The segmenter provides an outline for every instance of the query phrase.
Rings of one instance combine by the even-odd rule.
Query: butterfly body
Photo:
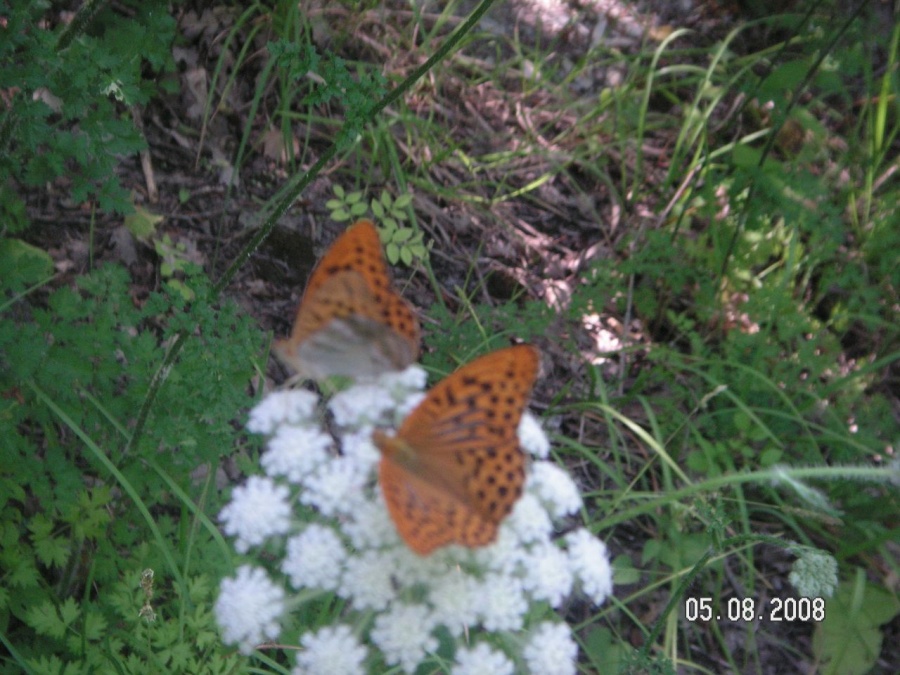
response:
[[[276,341],[273,349],[282,361],[303,376],[318,379],[334,375],[357,377],[373,376],[392,370],[401,370],[415,361],[418,355],[419,331],[415,314],[408,304],[393,290],[376,229],[371,221],[361,220],[348,228],[329,249],[311,275],[299,307],[290,338]]]
[[[491,353],[468,364],[438,383],[391,437],[380,431],[374,431],[373,440],[383,454],[379,468],[379,479],[389,512],[405,542],[417,553],[425,555],[440,547],[453,543],[471,547],[483,546],[494,540],[500,522],[507,516],[522,493],[525,477],[525,457],[518,445],[517,429],[538,369],[538,352],[532,346],[520,345]]]

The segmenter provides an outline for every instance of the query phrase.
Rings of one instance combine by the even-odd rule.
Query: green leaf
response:
[[[388,261],[391,265],[395,265],[398,262],[400,253],[399,247],[398,247],[392,242],[388,243],[385,249],[385,253]]]
[[[41,603],[30,608],[26,613],[26,622],[39,634],[48,636],[59,639],[64,636],[66,628],[66,624],[60,617],[55,606],[48,599]]]
[[[380,202],[376,200],[372,200],[371,205],[372,211],[376,218],[380,220],[384,218],[385,212],[384,208]]]
[[[14,292],[19,292],[27,287],[49,278],[53,273],[53,261],[46,252],[19,239],[12,238],[8,239],[0,239],[0,270],[3,270],[0,288],[6,288]]]
[[[129,231],[139,240],[146,241],[155,235],[157,230],[156,226],[164,220],[164,216],[155,214],[147,210],[140,206],[135,206],[134,213],[124,218],[124,224]]]
[[[822,673],[837,675],[863,675],[874,667],[881,650],[883,635],[879,627],[900,613],[900,604],[895,596],[882,587],[865,582],[860,585],[849,582],[842,583],[833,598],[825,600],[825,620],[816,625],[813,637],[813,652],[822,665]]]
[[[415,232],[410,228],[401,228],[394,234],[393,241],[398,244],[401,244],[408,241],[412,236]]]

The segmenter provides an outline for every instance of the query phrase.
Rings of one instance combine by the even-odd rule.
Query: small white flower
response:
[[[823,551],[804,547],[793,550],[800,556],[793,565],[788,579],[796,589],[801,597],[811,598],[818,597],[831,597],[838,584],[838,564],[835,558]]]
[[[318,398],[315,394],[305,390],[289,390],[270,393],[258,404],[251,410],[247,426],[248,430],[254,433],[268,434],[279,425],[286,424],[297,424],[310,421],[314,418],[314,414]]]
[[[396,405],[395,418],[398,424],[408,416],[426,397],[426,393],[421,391],[416,391],[408,394]]]
[[[316,632],[304,634],[300,641],[305,651],[299,652],[297,657],[298,667],[292,671],[292,675],[356,675],[364,670],[362,665],[367,655],[366,647],[362,646],[347,625],[337,625],[324,627]]]
[[[548,540],[553,528],[550,518],[545,508],[533,494],[526,492],[516,503],[511,514],[504,523],[504,527],[512,529],[516,534],[520,542],[525,543]]]
[[[534,631],[523,652],[528,668],[529,673],[536,675],[575,675],[578,648],[571,636],[569,628],[565,623],[543,622]]]
[[[576,513],[582,506],[581,496],[576,485],[568,473],[551,461],[537,461],[532,464],[532,469],[528,479],[527,490],[537,495],[541,502],[545,504],[551,517],[555,519],[567,515]]]
[[[474,594],[476,601],[476,608],[482,624],[487,631],[516,631],[522,628],[525,614],[528,609],[521,582],[509,576],[496,573],[490,573],[478,584]]]
[[[299,495],[301,503],[313,506],[323,515],[327,517],[349,514],[355,512],[364,496],[361,492],[368,478],[360,469],[356,462],[344,457],[335,457],[321,466],[303,481],[304,488]]]
[[[388,393],[383,387],[375,384],[357,384],[333,396],[328,405],[338,426],[353,429],[357,429],[364,426],[373,426],[378,424],[395,405]]]
[[[477,588],[474,578],[457,568],[453,568],[446,573],[435,578],[429,586],[428,591],[428,600],[433,609],[435,623],[446,627],[452,637],[457,638],[467,629],[475,624],[477,620],[476,603],[475,593]]]
[[[283,425],[277,431],[267,444],[268,449],[261,457],[261,464],[266,474],[273,477],[285,476],[290,483],[298,484],[316,468],[328,460],[330,456],[328,450],[334,444],[330,436],[315,428]]]
[[[223,531],[230,536],[236,536],[235,549],[244,554],[250,547],[260,545],[270,536],[287,533],[290,526],[291,507],[288,502],[289,492],[286,487],[277,485],[269,478],[252,475],[245,484],[234,489],[231,502],[224,507],[220,514],[220,519],[223,523]]]
[[[521,558],[521,551],[522,545],[514,528],[507,527],[505,520],[499,528],[496,540],[490,545],[472,550],[469,554],[477,567],[487,570],[504,573],[508,573],[516,568]]]
[[[342,532],[348,536],[353,547],[358,550],[373,549],[379,549],[385,546],[397,546],[401,544],[396,528],[387,511],[386,506],[382,500],[374,501],[367,500],[356,508],[351,519],[341,525]]]
[[[514,664],[504,653],[493,649],[487,643],[479,643],[474,648],[457,650],[456,661],[451,671],[451,675],[514,675]]]
[[[580,583],[581,588],[593,601],[595,605],[600,605],[612,592],[612,571],[605,543],[594,536],[587,530],[582,528],[568,534],[565,538],[570,564],[574,574]]]
[[[339,592],[342,597],[347,598],[356,609],[372,609],[378,611],[385,609],[396,596],[396,592],[393,586],[393,575],[395,570],[392,558],[389,554],[370,550],[348,559],[342,583]]]
[[[271,582],[264,570],[245,565],[238,568],[236,577],[224,579],[221,584],[220,594],[214,609],[217,620],[222,629],[224,640],[229,643],[238,643],[241,653],[249,654],[255,646],[267,640],[273,640],[278,637],[280,630],[278,621],[284,609],[284,593],[282,589]]]
[[[522,415],[518,429],[518,435],[521,447],[537,459],[545,459],[549,456],[550,450],[550,442],[540,423],[536,417],[526,410]]]
[[[398,664],[407,673],[414,673],[427,654],[436,651],[439,641],[431,634],[434,624],[430,611],[422,605],[412,605],[397,603],[388,612],[380,614],[376,619],[370,635],[372,640],[382,653],[387,663],[393,665]]]
[[[469,550],[454,546],[442,548],[425,557],[417,555],[403,543],[398,541],[396,545],[390,552],[393,558],[393,564],[396,577],[404,588],[418,584],[429,584],[432,580],[440,578],[447,574],[451,574],[458,570],[459,552]]]
[[[341,440],[341,454],[357,464],[362,472],[367,474],[376,470],[376,466],[382,456],[372,441],[372,429],[368,426],[358,431],[345,434]]]
[[[299,535],[292,538],[288,541],[285,558],[282,564],[282,571],[288,575],[294,588],[319,588],[332,591],[337,590],[347,554],[338,535],[329,527],[317,524],[311,524]]]
[[[534,599],[546,601],[554,608],[559,607],[562,602],[571,592],[573,583],[573,576],[566,553],[553,544],[548,542],[534,546],[524,561],[524,570],[523,585],[525,589]]]
[[[377,380],[378,384],[382,386],[385,390],[389,391],[394,400],[399,400],[406,396],[409,392],[416,391],[420,391],[424,388],[427,381],[427,373],[423,368],[417,365],[413,365],[402,371],[388,371],[381,375]]]

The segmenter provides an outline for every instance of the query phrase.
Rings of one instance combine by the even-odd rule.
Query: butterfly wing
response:
[[[402,538],[413,551],[420,555],[428,555],[436,549],[452,543],[473,547],[484,546],[495,539],[498,524],[483,518],[464,502],[445,492],[435,490],[434,486],[390,459],[382,459],[379,468],[379,480],[389,512]]]
[[[491,353],[468,364],[437,384],[403,423],[393,439],[378,431],[373,437],[382,453],[380,476],[388,507],[401,534],[414,550],[418,550],[416,536],[424,536],[432,548],[455,542],[470,546],[484,545],[494,538],[497,526],[510,511],[522,493],[525,475],[525,458],[518,444],[517,429],[537,373],[539,361],[538,351],[531,346],[521,345]],[[445,531],[436,544],[432,522],[442,525]]]
[[[312,273],[301,301],[291,335],[288,339],[276,341],[275,351],[286,364],[306,376],[318,379],[330,375],[362,376],[403,369],[417,359],[419,340],[418,323],[412,309],[392,288],[377,232],[372,221],[362,220],[354,224],[336,240]]]

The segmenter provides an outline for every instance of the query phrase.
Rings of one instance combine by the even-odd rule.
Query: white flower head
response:
[[[540,423],[537,418],[528,411],[524,411],[518,428],[518,436],[522,448],[534,457],[540,459],[545,459],[549,456],[550,450],[550,442]]]
[[[294,673],[363,673],[379,662],[411,674],[424,663],[437,664],[438,639],[456,643],[452,672],[458,675],[509,675],[528,666],[531,673],[573,673],[577,649],[566,624],[546,623],[525,644],[520,637],[534,611],[546,612],[546,604],[558,608],[576,585],[599,603],[611,592],[611,577],[605,546],[585,531],[566,537],[564,549],[553,541],[553,520],[577,512],[582,504],[576,485],[564,471],[548,460],[550,444],[537,419],[526,412],[517,430],[523,451],[538,459],[530,463],[524,493],[499,526],[494,543],[473,549],[451,544],[421,557],[406,545],[388,511],[376,477],[382,455],[372,441],[372,429],[399,425],[424,397],[425,370],[413,367],[366,380],[333,397],[328,406],[335,424],[320,428],[321,408],[307,392],[280,392],[272,403],[257,405],[247,426],[271,436],[261,462],[268,477],[254,477],[235,491],[231,502],[222,512],[223,530],[236,537],[236,548],[242,552],[280,535],[286,539],[283,555],[277,566],[279,588],[263,571],[242,567],[236,579],[225,580],[216,610],[226,638],[247,651],[263,640],[277,638],[287,587],[294,603],[316,602],[325,591],[337,597],[342,612],[331,625],[302,635]],[[442,527],[443,511],[434,508],[426,526]],[[447,487],[441,476],[425,476],[438,491]],[[251,598],[239,594],[246,587],[258,592]],[[447,513],[447,527],[459,527]],[[465,498],[450,484],[452,497]],[[303,518],[292,517],[292,508],[303,512]]]
[[[266,474],[272,477],[285,476],[290,483],[299,483],[315,469],[327,461],[330,455],[329,449],[333,444],[332,437],[313,427],[303,427],[283,424],[268,441],[267,450],[261,457],[261,464]]]
[[[528,543],[548,539],[553,530],[552,523],[546,509],[532,493],[526,492],[516,503],[510,516],[504,523],[505,527],[513,530],[521,543]]]
[[[388,392],[395,401],[400,401],[410,392],[423,390],[427,382],[427,372],[420,366],[414,364],[402,371],[396,372],[387,372],[381,375],[378,380],[379,384]]]
[[[431,634],[435,624],[430,611],[426,606],[400,603],[394,603],[388,612],[380,614],[375,620],[371,633],[371,639],[380,650],[389,665],[398,665],[407,673],[414,673],[418,665],[425,659],[426,655],[435,651],[438,646],[438,640]]]
[[[565,538],[570,564],[573,572],[581,587],[582,591],[592,599],[595,605],[600,605],[612,592],[612,571],[605,543],[598,539],[585,529],[582,528],[568,534]]]
[[[300,495],[301,503],[315,507],[323,515],[328,517],[355,513],[365,496],[361,493],[368,478],[357,463],[345,457],[334,457],[328,462],[322,465],[302,482],[304,487]]]
[[[269,477],[251,476],[245,484],[237,487],[233,490],[231,502],[224,507],[219,516],[226,534],[237,537],[235,547],[238,552],[245,553],[250,547],[261,545],[268,537],[287,533],[290,527],[291,508],[289,502],[289,490],[284,486],[276,485]]]
[[[576,671],[578,648],[571,635],[569,627],[565,623],[542,622],[533,632],[524,650],[523,654],[527,664],[529,673],[545,675],[575,675]]]
[[[327,526],[315,523],[306,527],[303,532],[288,541],[285,558],[282,564],[282,571],[287,574],[294,588],[319,588],[331,591],[337,590],[347,553],[340,539],[333,529]]]
[[[357,431],[346,433],[341,440],[341,454],[351,460],[359,466],[360,470],[366,473],[373,473],[381,456],[379,451],[372,441],[372,427],[365,427]]]
[[[236,577],[222,580],[219,598],[216,601],[214,609],[217,620],[222,630],[224,640],[229,643],[237,643],[242,653],[249,654],[255,646],[267,640],[274,640],[280,632],[279,619],[284,609],[284,590],[271,581],[264,570],[245,565],[238,568]]]
[[[366,501],[358,506],[352,518],[341,524],[341,529],[348,537],[353,547],[359,551],[370,549],[377,549],[386,546],[398,547],[402,545],[395,525],[389,515],[383,501]]]
[[[454,567],[446,573],[437,577],[429,586],[428,595],[428,601],[433,610],[436,624],[445,626],[453,637],[458,638],[466,630],[475,624],[478,618],[476,593],[479,589],[476,580],[471,576],[462,572],[458,567]]]
[[[471,648],[457,650],[455,663],[451,671],[451,675],[513,675],[515,667],[513,662],[502,652],[496,650],[486,643],[480,643]]]
[[[339,593],[343,597],[349,599],[353,607],[360,610],[372,609],[378,611],[384,610],[396,596],[394,585],[394,573],[393,560],[390,553],[369,550],[348,560]]]
[[[546,506],[551,517],[555,519],[576,513],[582,506],[581,496],[576,485],[568,473],[551,461],[537,461],[532,464],[532,469],[528,479],[527,490],[535,494]]]
[[[378,424],[395,405],[388,392],[381,386],[375,383],[368,383],[355,385],[334,395],[327,406],[332,413],[337,426],[354,429],[366,426],[370,427]]]
[[[489,573],[478,586],[475,591],[476,607],[481,623],[487,631],[517,631],[523,627],[524,619],[528,606],[521,581],[511,576],[497,573]]]
[[[301,640],[302,649],[297,656],[298,666],[292,671],[292,675],[356,675],[364,671],[362,665],[367,655],[367,649],[361,644],[348,626],[339,624],[335,626],[327,626],[317,631],[304,634]]]
[[[547,601],[553,608],[558,608],[562,602],[571,592],[573,584],[573,575],[567,554],[551,542],[532,547],[523,563],[524,572],[523,581],[523,587],[533,599]]]
[[[318,397],[311,392],[304,390],[288,390],[273,392],[268,395],[250,411],[249,419],[247,425],[248,430],[254,433],[269,434],[277,427],[284,424],[294,424],[307,423],[313,420]]]

